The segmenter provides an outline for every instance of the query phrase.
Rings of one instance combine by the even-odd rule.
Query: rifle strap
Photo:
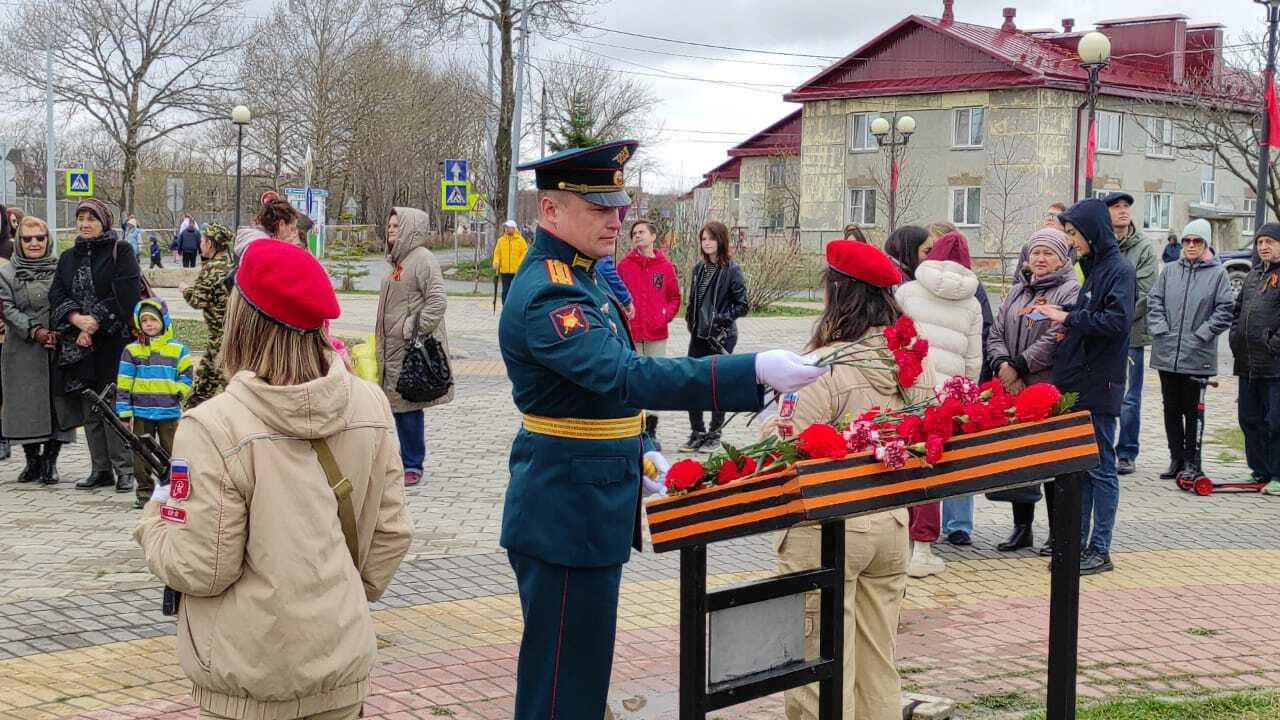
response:
[[[353,504],[351,498],[352,486],[349,480],[342,473],[329,447],[324,439],[314,439],[310,442],[319,459],[330,487],[337,501],[339,519],[347,547],[354,565],[359,568],[358,552],[358,538]]]

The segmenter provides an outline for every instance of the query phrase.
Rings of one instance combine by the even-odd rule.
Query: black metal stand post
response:
[[[1266,221],[1270,174],[1270,117],[1269,108],[1264,104],[1262,115],[1262,129],[1259,142],[1258,170],[1256,184],[1255,233]],[[1280,8],[1267,4],[1268,21],[1266,70],[1264,74],[1265,83],[1273,84],[1275,80],[1277,37],[1277,27],[1280,22]]]
[[[1096,144],[1097,140],[1096,117],[1096,104],[1099,87],[1099,81],[1102,65],[1086,65],[1088,73],[1088,87],[1087,98],[1088,104],[1087,131],[1093,139],[1093,144],[1089,144],[1089,137],[1086,137],[1086,173],[1084,199],[1090,199],[1093,194],[1094,176],[1096,172]]]
[[[242,168],[242,152],[243,124],[237,124],[237,144],[236,167],[235,192],[234,224],[232,229],[233,235],[240,228],[241,209],[242,205],[241,200]]]
[[[680,673],[679,712],[681,720],[703,720],[705,716],[707,642],[706,545],[681,549],[680,590]]]
[[[1079,615],[1081,498],[1081,483],[1089,481],[1083,472],[1059,477],[1053,484],[1054,504],[1052,521],[1053,545],[1051,576],[1049,646],[1047,692],[1047,720],[1073,720],[1076,715],[1076,681]]]
[[[821,658],[836,658],[835,670],[819,684],[819,720],[840,720],[843,716],[843,657],[844,635],[843,619],[844,601],[844,573],[846,550],[844,539],[845,522],[840,520],[822,524],[821,553],[821,562],[823,570],[838,569],[837,581],[827,585],[820,591],[820,654]]]

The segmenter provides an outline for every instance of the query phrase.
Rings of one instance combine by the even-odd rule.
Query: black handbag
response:
[[[422,335],[415,331],[414,338],[406,349],[395,391],[405,400],[411,402],[432,402],[446,395],[453,386],[452,374],[449,360],[442,344],[431,334]]]

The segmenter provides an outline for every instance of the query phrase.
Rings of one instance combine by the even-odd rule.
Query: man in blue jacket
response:
[[[782,350],[705,358],[651,358],[636,354],[621,307],[599,279],[599,260],[613,254],[623,209],[632,202],[623,188],[623,166],[639,144],[624,140],[590,148],[567,150],[519,168],[535,170],[540,221],[533,243],[503,307],[499,330],[501,351],[523,421],[513,443],[500,542],[507,550],[518,583],[524,626],[518,662],[514,716],[520,720],[597,719],[604,717],[612,662],[621,571],[633,547],[639,549],[643,419],[640,410],[759,410],[764,383],[783,393],[810,384],[826,371]]]
[[[1052,380],[1063,393],[1079,393],[1078,408],[1090,410],[1099,451],[1099,466],[1089,472],[1082,487],[1081,555],[1080,571],[1083,576],[1113,570],[1109,552],[1119,499],[1116,449],[1117,422],[1125,396],[1129,341],[1135,310],[1137,283],[1135,268],[1119,249],[1107,204],[1100,200],[1090,199],[1077,203],[1059,217],[1073,243],[1086,278],[1074,306],[1045,308],[1041,312],[1062,326],[1064,334],[1057,347]]]

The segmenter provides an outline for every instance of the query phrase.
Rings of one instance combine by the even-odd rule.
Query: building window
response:
[[[769,187],[780,187],[785,185],[786,166],[784,160],[776,160],[771,162],[768,168],[768,183]]]
[[[781,229],[785,226],[786,218],[786,208],[781,206],[775,208],[770,211],[768,219],[768,225],[769,229]]]
[[[1147,136],[1147,144],[1146,153],[1148,157],[1167,158],[1173,158],[1174,124],[1172,120],[1164,118],[1148,118],[1146,130]]]
[[[1118,154],[1122,152],[1122,135],[1123,115],[1117,112],[1097,111],[1096,116],[1096,147],[1098,152]]]
[[[1243,210],[1248,212],[1248,216],[1242,219],[1242,233],[1252,235],[1254,232],[1254,226],[1257,207],[1257,203],[1256,199],[1245,199],[1243,203]]]
[[[975,187],[951,188],[951,206],[950,221],[957,226],[976,226],[980,224],[981,202],[981,187]]]
[[[1147,200],[1144,228],[1152,230],[1168,230],[1170,226],[1170,219],[1172,200],[1172,194],[1166,193],[1148,193]]]
[[[734,205],[738,205],[740,198],[740,182],[734,182],[731,186],[731,195]]]
[[[849,148],[851,152],[863,152],[878,149],[878,144],[870,131],[872,122],[879,117],[879,113],[855,113],[848,116],[848,126]]]
[[[848,223],[855,223],[862,226],[873,226],[876,222],[876,191],[872,189],[855,188],[850,190],[850,199],[848,219]]]
[[[954,111],[955,117],[953,139],[953,147],[979,147],[983,145],[985,110],[981,106],[972,108],[959,108]]]
[[[1092,192],[1092,196],[1093,198],[1102,200],[1106,198],[1112,191],[1104,189],[1094,189]]]
[[[1201,168],[1200,199],[1201,204],[1212,205],[1216,203],[1216,153],[1212,150],[1205,151]]]

